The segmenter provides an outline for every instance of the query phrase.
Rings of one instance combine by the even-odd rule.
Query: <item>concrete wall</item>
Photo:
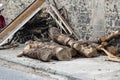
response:
[[[89,39],[93,40],[98,38],[100,36],[108,34],[114,31],[119,29],[120,27],[120,9],[120,0],[55,0],[56,3],[59,9],[60,8],[63,6],[67,9],[69,16],[69,22],[70,24],[74,29],[80,36],[83,40]],[[31,3],[35,0],[1,0],[0,2],[3,2],[5,5],[5,9],[2,14],[6,17],[7,23],[9,23],[11,21],[21,12]],[[52,3],[54,2],[52,0],[48,0]]]

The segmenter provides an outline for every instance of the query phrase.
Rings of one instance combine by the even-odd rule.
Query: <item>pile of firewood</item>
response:
[[[43,61],[51,61],[49,60],[53,57],[55,57],[59,60],[70,60],[70,59],[78,54],[82,55],[89,58],[90,57],[94,57],[99,56],[98,51],[103,51],[106,55],[107,53],[107,57],[106,60],[108,60],[120,62],[119,51],[119,49],[113,46],[111,46],[109,45],[111,40],[114,38],[119,36],[120,35],[120,31],[117,31],[112,34],[107,36],[108,37],[101,37],[97,42],[85,41],[87,42],[83,41],[78,41],[73,39],[67,35],[60,33],[60,30],[58,28],[54,27],[52,27],[52,29],[51,27],[49,31],[50,37],[51,39],[57,43],[45,42],[35,42],[37,41],[33,42],[34,41],[27,42],[27,44],[24,51],[23,51],[18,55],[19,57],[24,55],[25,56],[26,56],[39,59]]]
[[[26,41],[26,46],[22,52],[17,55],[19,57],[26,56],[31,58],[38,59],[44,61],[49,61],[52,59],[56,59],[61,61],[70,60],[74,57],[77,56],[87,57],[88,58],[95,57],[99,56],[103,51],[106,56],[107,54],[106,59],[107,60],[119,62],[120,62],[120,56],[119,51],[120,53],[119,47],[116,42],[116,40],[119,40],[120,32],[119,30],[107,36],[98,38],[98,41],[79,41],[80,39],[78,34],[71,28],[67,22],[68,18],[67,14],[65,9],[60,9],[58,10],[55,6],[51,5],[50,6],[50,7],[46,9],[46,8],[41,10],[27,23],[16,33],[15,34],[10,42],[11,43],[17,42],[21,43],[25,43]],[[114,44],[115,42],[116,44],[116,45]],[[28,41],[31,40],[33,41]]]
[[[82,55],[86,57],[94,57],[98,56],[96,48],[95,48],[88,44],[81,42],[75,40],[71,38],[67,35],[60,33],[60,30],[58,28],[54,27],[52,27],[51,29],[50,27],[49,34],[50,32],[50,37],[54,42],[51,43],[51,42],[30,41],[26,43],[26,47],[25,47],[24,51],[21,52],[18,56],[18,57],[25,56],[26,56],[37,59],[44,61],[50,61],[50,59],[55,57],[56,58],[59,60],[71,60],[72,58],[73,57],[77,55],[78,54]],[[57,43],[54,43],[55,42]]]
[[[57,27],[53,27],[49,29],[49,34],[50,38],[55,42],[49,42],[33,41],[29,41],[26,43],[26,47],[25,48],[18,56],[18,57],[25,56],[37,59],[44,61],[50,61],[50,60],[55,58],[59,60],[71,60],[73,56],[79,55],[90,58],[91,57],[95,57],[99,56],[101,51],[105,53],[107,56],[106,55],[106,60],[114,61],[116,62],[120,62],[120,59],[119,48],[115,47],[116,46],[111,45],[111,41],[119,36],[120,36],[120,31],[117,31],[107,36],[103,37],[101,37],[98,41],[94,42],[90,41],[81,41],[75,40],[67,35],[60,32],[60,29],[56,28]]]

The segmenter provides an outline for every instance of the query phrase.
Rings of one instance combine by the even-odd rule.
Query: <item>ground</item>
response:
[[[95,80],[119,80],[120,76],[120,65],[119,63],[106,61],[103,59],[105,59],[104,56],[102,56],[94,58],[77,58],[73,59],[70,61],[56,61],[52,60],[51,62],[44,62],[37,60],[24,57],[19,58],[15,56],[19,53],[19,52],[23,50],[23,46],[21,46],[19,47],[14,49],[0,50],[0,59],[3,59],[0,62],[5,61],[9,62],[8,66],[7,68],[11,68],[17,70],[17,71],[21,71],[27,73],[33,74],[41,76],[41,71],[42,73],[42,77],[45,77],[46,80],[46,76],[47,74],[47,78],[51,78],[52,80],[56,79],[63,80]],[[2,63],[0,63],[3,67],[6,63],[4,62]],[[36,73],[39,72],[40,70],[40,73]],[[6,65],[5,67],[6,69]],[[1,74],[1,70],[0,72]],[[43,74],[44,73],[46,74]]]
[[[57,76],[56,74],[56,76],[52,74],[44,72],[39,70],[35,70],[34,68],[30,68],[25,66],[23,66],[19,64],[8,61],[1,59],[0,60],[0,80],[66,80],[68,79],[60,76]]]
[[[16,70],[4,67],[0,67],[0,80],[22,80],[20,79],[25,80],[47,80],[47,78],[42,77],[35,75],[31,73],[27,73]]]

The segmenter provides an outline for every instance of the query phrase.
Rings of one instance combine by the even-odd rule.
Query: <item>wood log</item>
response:
[[[71,60],[73,52],[72,54],[72,50],[71,52],[70,48],[63,46],[53,43],[45,42],[39,42],[35,41],[33,42],[27,43],[27,47],[26,45],[25,49],[38,48],[40,49],[47,48],[51,50],[53,56],[56,56],[58,60],[62,60],[66,61],[67,60]]]
[[[106,42],[102,42],[101,45],[96,45],[98,46],[94,45],[97,47],[97,50],[101,50],[101,48],[103,48],[107,46],[109,44]]]
[[[102,51],[106,54],[111,57],[116,57],[114,55],[109,52],[105,49],[105,45],[106,46],[109,44],[106,42],[102,42],[101,45],[97,46],[99,45],[93,45],[98,48],[97,49],[97,50],[101,50]]]
[[[90,57],[94,57],[99,56],[99,55],[96,50],[96,48],[94,48],[90,45],[86,46],[88,45],[81,45],[80,53],[81,52],[82,54],[83,52],[85,56]]]
[[[32,49],[27,49],[23,51],[19,54],[16,56],[19,57],[26,56],[32,58],[41,60],[47,62],[45,61],[50,61],[51,57],[52,57],[52,53],[50,49],[46,48],[40,48],[42,49],[36,48],[30,48]]]
[[[108,61],[119,62],[120,62],[120,58],[116,58],[108,56],[107,56],[105,60]]]
[[[114,55],[117,55],[118,51],[118,48],[117,48],[113,46],[109,46],[111,47],[107,47],[108,52],[109,52]]]
[[[72,57],[75,57],[77,55],[77,51],[75,49],[71,48],[69,48],[69,50],[71,53]]]
[[[99,40],[99,42],[105,42],[106,41],[107,42],[116,37],[120,35],[120,30],[116,31],[115,32],[110,34],[111,35],[101,37]]]
[[[105,55],[106,54],[110,57],[116,58],[117,56],[114,55],[107,51],[106,49],[102,48],[101,49],[104,53],[105,51]]]
[[[49,30],[49,31],[51,39],[53,39],[55,41],[59,42],[60,44],[70,46],[70,47],[75,49],[76,50],[80,53],[87,57],[94,57],[97,53],[96,49],[91,46],[92,47],[89,47],[86,45],[83,46],[79,41],[76,41],[68,36],[64,34],[61,34],[59,30],[60,29],[58,29],[54,27]]]

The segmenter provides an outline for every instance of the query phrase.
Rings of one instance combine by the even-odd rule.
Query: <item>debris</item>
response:
[[[3,45],[5,46],[0,46],[0,50],[8,49],[18,47],[20,45],[13,43],[15,44]]]

